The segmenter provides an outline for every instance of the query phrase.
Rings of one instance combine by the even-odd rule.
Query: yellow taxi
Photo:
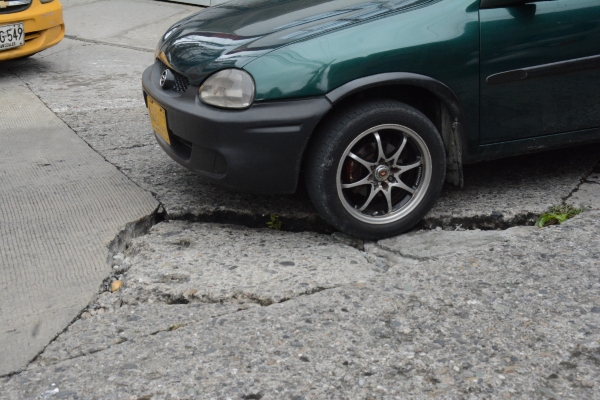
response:
[[[61,41],[64,36],[65,30],[62,11],[62,6],[59,0],[0,0],[0,61],[28,56],[55,45]]]

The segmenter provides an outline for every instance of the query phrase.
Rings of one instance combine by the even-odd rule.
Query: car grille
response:
[[[31,0],[9,0],[6,7],[4,8],[0,8],[0,14],[6,14],[18,12],[25,10],[29,8],[31,4]]]
[[[173,90],[182,93],[186,91],[189,85],[189,79],[181,74],[171,69],[169,70],[172,72],[175,77],[175,83],[172,89]],[[161,75],[165,70],[170,69],[161,61],[159,61],[161,69]]]

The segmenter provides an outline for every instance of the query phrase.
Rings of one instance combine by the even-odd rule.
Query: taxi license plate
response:
[[[151,121],[152,126],[154,130],[166,143],[170,145],[170,141],[167,127],[166,116],[165,110],[154,100],[149,96],[147,98],[149,114]]]
[[[25,44],[25,38],[24,23],[15,23],[13,24],[0,26],[0,51],[22,46]]]

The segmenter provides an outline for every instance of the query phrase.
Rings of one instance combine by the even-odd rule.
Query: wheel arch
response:
[[[326,97],[332,105],[332,109],[325,115],[315,130],[329,119],[333,115],[343,109],[345,104],[370,98],[392,98],[398,100],[414,107],[425,114],[437,127],[442,137],[446,151],[447,159],[446,181],[461,188],[464,183],[462,165],[467,143],[464,112],[460,101],[453,91],[446,85],[430,77],[412,73],[398,72],[373,75],[349,82],[328,93]],[[315,140],[313,134],[310,141]]]

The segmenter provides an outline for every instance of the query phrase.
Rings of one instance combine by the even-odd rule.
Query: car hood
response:
[[[386,14],[417,7],[436,0],[290,0],[234,0],[219,6],[211,7],[190,16],[172,26],[162,37],[157,48],[157,56],[170,67],[189,78],[191,84],[197,84],[204,80],[206,76],[217,70],[230,67],[241,67],[254,59],[275,49],[297,41],[324,34],[333,30],[342,29]]]

